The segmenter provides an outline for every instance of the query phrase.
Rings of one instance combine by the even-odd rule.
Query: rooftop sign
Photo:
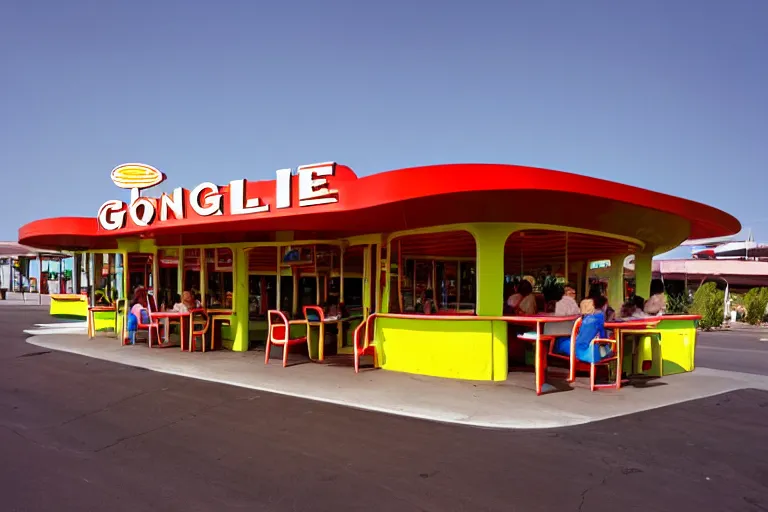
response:
[[[260,214],[293,207],[296,202],[300,208],[335,203],[339,202],[338,191],[330,189],[329,178],[335,177],[336,163],[328,162],[297,167],[296,175],[290,168],[277,170],[272,192],[263,190],[270,182],[248,182],[244,179],[230,181],[229,185],[221,187],[211,182],[204,182],[189,191],[179,187],[170,194],[163,193],[159,198],[141,197],[141,191],[163,182],[167,177],[158,170],[148,165],[135,163],[119,165],[111,173],[112,180],[118,187],[131,190],[131,198],[128,204],[118,200],[106,201],[99,210],[97,217],[100,229],[115,231],[126,227],[128,222],[138,227],[145,227],[175,219],[182,220],[191,216],[204,217],[220,215],[235,215]],[[292,184],[297,181],[298,194],[292,194]]]

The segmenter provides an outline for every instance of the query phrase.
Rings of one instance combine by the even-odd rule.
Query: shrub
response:
[[[766,307],[768,306],[768,288],[753,288],[744,296],[744,306],[746,310],[746,322],[752,325],[757,325],[761,323],[765,316]]]
[[[667,295],[666,308],[665,312],[668,314],[687,314],[689,311],[691,306],[690,301],[687,294],[683,293],[675,295]]]
[[[717,289],[715,282],[709,282],[701,286],[695,293],[692,308],[692,312],[702,317],[699,324],[702,329],[709,330],[722,325],[724,317],[724,300],[725,296],[723,291]]]

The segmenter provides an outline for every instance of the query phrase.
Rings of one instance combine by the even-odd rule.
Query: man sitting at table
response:
[[[572,284],[565,285],[563,297],[556,303],[555,310],[555,316],[575,316],[580,315],[580,308],[575,299],[576,295],[576,291]]]
[[[594,363],[612,355],[613,351],[608,346],[591,343],[596,338],[606,338],[605,323],[606,319],[605,315],[607,308],[607,299],[602,296],[597,296],[592,299],[594,303],[595,312],[584,317],[575,341],[575,356],[577,360],[587,363]],[[570,337],[564,337],[556,339],[555,352],[564,355],[570,355],[571,341]]]

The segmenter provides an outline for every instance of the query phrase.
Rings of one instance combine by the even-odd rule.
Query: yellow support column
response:
[[[472,232],[476,241],[476,253],[477,257],[476,268],[476,313],[481,316],[501,316],[503,312],[504,295],[504,247],[509,234],[514,227],[507,224],[479,224],[472,227]],[[507,379],[508,369],[508,347],[507,324],[502,321],[491,322],[492,352],[492,379],[496,381],[503,381]]]
[[[204,308],[208,302],[206,297],[207,291],[208,278],[207,273],[207,269],[206,248],[198,248],[200,261],[200,286],[201,302]]]
[[[178,256],[177,265],[177,291],[179,295],[182,295],[184,291],[184,256],[185,252],[183,247],[177,247],[177,258]]]
[[[624,302],[624,261],[627,256],[621,255],[623,256],[615,256],[611,258],[611,262],[608,289],[608,298],[609,306],[618,312],[621,308]]]
[[[640,253],[635,255],[635,275],[636,287],[635,285],[636,294],[647,300],[649,298],[650,290],[650,286],[652,278],[652,259],[653,255],[649,253]]]
[[[476,273],[477,298],[476,313],[481,316],[499,316],[503,313],[504,291],[504,246],[512,228],[507,224],[479,224],[472,227],[476,242],[476,250],[477,254]]]
[[[244,248],[238,247],[233,249],[233,282],[234,286],[233,301],[233,314],[231,324],[231,330],[234,339],[232,349],[233,351],[244,352],[248,350],[249,346],[249,306],[248,302],[249,298],[248,283],[248,264],[247,255]]]
[[[363,278],[363,313],[366,318],[371,311],[371,284],[371,268],[370,262],[371,256],[371,245],[364,246]]]

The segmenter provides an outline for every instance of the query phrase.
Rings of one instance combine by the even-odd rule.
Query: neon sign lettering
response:
[[[131,190],[131,199],[129,205],[116,199],[105,202],[98,211],[97,220],[103,230],[114,231],[125,227],[128,217],[135,226],[146,227],[158,222],[186,219],[190,209],[199,217],[221,216],[225,214],[230,215],[262,214],[270,212],[271,205],[261,197],[247,197],[247,179],[232,180],[224,190],[212,182],[201,183],[186,194],[184,189],[176,187],[171,194],[164,193],[158,198],[141,197],[141,190],[155,186],[166,179],[165,175],[153,167],[142,164],[125,164],[115,168],[110,176],[118,187]],[[325,163],[299,166],[296,173],[298,185],[298,204],[299,208],[338,203],[338,191],[332,189],[328,180],[335,175],[336,163]],[[293,206],[292,193],[293,173],[291,168],[276,170],[274,209],[289,208]]]

